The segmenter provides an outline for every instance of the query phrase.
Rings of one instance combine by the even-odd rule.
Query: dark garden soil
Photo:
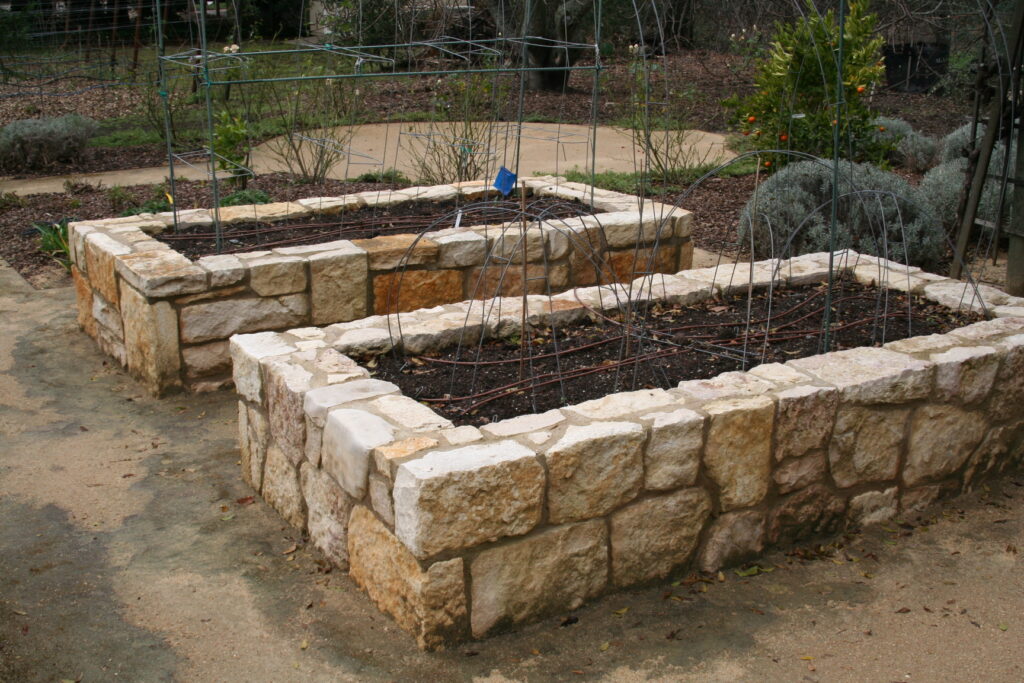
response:
[[[38,251],[39,237],[33,224],[38,222],[52,224],[66,219],[73,221],[107,218],[138,213],[147,202],[167,201],[164,195],[166,187],[158,185],[144,185],[109,188],[80,184],[67,184],[65,193],[46,193],[20,197],[0,195],[0,256],[27,280],[37,287],[61,286],[67,283],[60,276],[65,270],[50,257]],[[268,174],[250,181],[249,188],[265,191],[274,201],[288,201],[317,196],[335,196],[371,190],[396,189],[399,185],[388,183],[347,182],[331,180],[318,184],[300,184],[285,174]],[[176,191],[178,205],[182,208],[203,208],[212,205],[212,193],[209,183],[197,181],[178,181]],[[149,210],[168,210],[168,206],[154,207]]]
[[[637,311],[627,327],[620,316],[605,322],[573,325],[561,329],[537,328],[521,338],[488,341],[416,357],[396,353],[365,359],[376,377],[397,383],[406,395],[423,402],[459,424],[479,425],[523,414],[539,412],[628,390],[673,387],[682,380],[711,378],[723,372],[747,369],[762,363],[779,362],[822,353],[825,285],[777,289],[769,299],[767,292],[754,294],[748,319],[746,294],[686,307],[653,306]],[[919,298],[851,283],[841,282],[833,289],[834,350],[874,345],[911,336],[941,333],[981,319],[975,314],[958,313]]]
[[[405,202],[386,207],[370,207],[337,215],[272,222],[240,223],[222,227],[224,247],[221,253],[239,253],[288,246],[317,244],[342,239],[361,239],[394,234],[417,234],[454,227],[456,222],[463,226],[478,225],[496,225],[520,219],[523,215],[519,201],[494,200],[485,202],[477,201],[459,217],[459,210],[466,203],[421,201]],[[207,226],[197,226],[159,234],[156,238],[165,242],[179,252],[193,259],[216,253],[216,234]],[[536,219],[550,220],[591,214],[587,206],[574,200],[542,198],[528,200],[525,213],[528,221]]]

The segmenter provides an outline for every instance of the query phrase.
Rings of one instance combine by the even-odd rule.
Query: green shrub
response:
[[[133,196],[122,186],[116,185],[106,190],[106,195],[111,207],[115,211],[123,211],[129,207],[131,207],[135,200]]]
[[[399,170],[393,168],[387,170],[366,172],[352,179],[351,182],[362,183],[384,183],[400,185],[412,185],[412,181]]]
[[[0,129],[0,168],[13,172],[41,170],[57,162],[72,161],[79,158],[88,141],[98,130],[98,125],[90,119],[74,114],[53,118],[27,119],[16,121]]]
[[[858,159],[883,157],[886,151],[873,138],[872,115],[867,105],[866,95],[884,74],[881,50],[884,41],[876,32],[876,16],[867,12],[867,2],[852,3],[845,24],[844,85],[842,94],[846,107],[840,121],[835,112],[837,64],[834,51],[839,39],[839,26],[834,12],[819,13],[811,1],[806,0],[806,18],[795,23],[776,25],[768,56],[756,69],[754,94],[745,98],[728,100],[724,103],[733,111],[735,124],[743,135],[749,137],[752,148],[766,150],[784,149],[820,156],[832,156],[834,125],[839,125],[843,156]],[[787,155],[767,155],[767,165],[777,168],[787,160]]]
[[[173,207],[169,200],[165,199],[151,199],[141,205],[124,210],[120,216],[131,216],[146,213],[158,213],[171,211]]]
[[[883,171],[872,165],[842,162],[840,175],[838,216],[835,246],[881,256],[904,263],[927,265],[936,263],[945,252],[944,231],[923,194],[896,174]],[[741,244],[749,246],[753,230],[754,258],[781,257],[828,250],[833,176],[832,161],[814,160],[792,163],[780,170],[762,184],[743,210],[740,219]]]
[[[0,210],[4,210],[16,208],[24,208],[27,204],[26,200],[22,197],[13,192],[0,192]]]
[[[33,224],[33,228],[39,233],[40,237],[39,251],[43,252],[65,268],[70,271],[70,258],[68,238],[68,219],[65,218],[56,223],[38,222]]]
[[[236,206],[258,204],[265,204],[271,202],[271,198],[266,192],[256,189],[245,189],[236,191],[222,198],[220,203],[222,207],[227,206]]]

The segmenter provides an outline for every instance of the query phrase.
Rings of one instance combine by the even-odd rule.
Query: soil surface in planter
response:
[[[417,234],[451,228],[458,222],[461,226],[497,225],[521,219],[523,213],[520,201],[503,200],[497,201],[456,202],[408,201],[385,207],[370,207],[334,215],[281,221],[241,223],[224,226],[222,231],[223,247],[221,253],[239,253],[278,247],[316,244],[342,239],[361,239],[393,234]],[[217,253],[216,235],[210,226],[193,226],[173,232],[169,230],[155,237],[192,259]],[[596,214],[586,204],[573,200],[546,197],[527,200],[525,215],[528,222]],[[459,208],[464,209],[460,219]]]
[[[822,332],[826,286],[818,285],[776,289],[771,297],[764,291],[749,301],[745,294],[692,306],[645,306],[626,316],[618,314],[602,322],[529,330],[525,336],[465,344],[431,355],[409,356],[396,353],[361,360],[375,376],[396,383],[405,395],[425,403],[457,424],[479,425],[598,398],[616,392],[648,388],[671,388],[684,380],[711,378],[726,371],[747,370],[762,363],[783,362],[824,352]],[[843,281],[833,286],[833,350],[876,345],[912,336],[945,332],[982,319],[979,315],[953,311],[924,299]]]

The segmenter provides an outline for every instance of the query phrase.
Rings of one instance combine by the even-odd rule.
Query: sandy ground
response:
[[[484,171],[480,177],[493,178],[502,165],[524,176],[550,173],[557,174],[573,168],[591,171],[591,157],[598,171],[635,171],[645,162],[634,154],[633,138],[628,130],[600,126],[595,132],[589,126],[560,124],[524,124],[519,135],[514,124],[475,124],[472,131],[457,130],[446,124],[414,123],[387,123],[335,129],[327,133],[311,133],[309,138],[332,141],[320,143],[303,142],[300,148],[306,163],[311,161],[311,151],[330,143],[341,150],[327,176],[336,179],[345,179],[369,172],[395,168],[414,179],[421,176],[417,160],[429,155],[445,157],[453,150],[453,145],[464,146],[469,133],[481,141],[475,157]],[[17,180],[0,178],[0,192],[13,192],[19,195],[63,191],[65,182],[70,180],[108,187],[162,183],[168,172],[166,167],[151,168]],[[686,161],[693,165],[732,158],[732,153],[725,151],[725,136],[690,130],[685,137]],[[278,138],[256,147],[252,155],[252,168],[257,174],[292,170],[284,160],[285,148],[282,139]],[[177,164],[174,172],[184,179],[199,180],[207,177],[205,170]],[[655,138],[657,145],[663,145],[665,140]]]
[[[702,593],[666,582],[607,597],[569,615],[561,614],[512,632],[438,653],[422,653],[339,572],[325,573],[322,558],[260,501],[244,504],[251,493],[239,479],[234,433],[235,403],[230,393],[150,399],[75,327],[71,289],[34,290],[0,262],[0,591],[0,681],[334,681],[515,680],[714,681],[1024,681],[1024,513],[1024,473],[1018,473],[934,510],[935,524],[898,534],[880,527],[852,538],[845,555],[803,564],[779,553],[767,558],[771,573],[744,579],[729,571]]]

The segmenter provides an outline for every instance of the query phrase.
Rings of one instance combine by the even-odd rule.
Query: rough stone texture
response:
[[[780,493],[785,494],[823,480],[827,470],[827,464],[824,450],[816,450],[798,458],[791,458],[778,465],[773,473],[773,478]]]
[[[493,263],[506,263],[521,264],[524,259],[531,264],[543,261],[545,250],[545,234],[540,228],[530,227],[524,232],[520,223],[507,223],[504,227],[498,228],[488,226],[480,229],[489,240],[489,257]]]
[[[890,520],[898,514],[898,487],[892,487],[882,491],[869,491],[851,498],[847,515],[848,519],[855,524],[864,525],[870,525]]]
[[[228,343],[232,360],[232,368],[236,391],[246,399],[257,404],[263,404],[263,389],[261,361],[266,358],[288,354],[298,350],[276,332],[264,332],[260,333],[234,336]]]
[[[970,342],[985,343],[991,343],[996,339],[1008,335],[1018,334],[1024,331],[1024,318],[999,318],[978,322],[949,332],[951,336]]]
[[[271,435],[289,460],[296,466],[305,458],[305,417],[303,407],[304,394],[310,387],[312,374],[300,366],[286,361],[277,361],[271,359],[264,364],[265,376],[264,387],[268,411]]]
[[[575,609],[601,592],[607,581],[608,570],[607,529],[602,519],[588,522],[555,527],[516,541],[483,551],[471,562],[472,592],[471,628],[473,637],[481,637],[502,626],[534,619],[545,614]]]
[[[121,244],[106,234],[98,232],[92,232],[85,235],[84,241],[86,270],[92,287],[115,306],[119,305],[119,289],[115,269],[115,263],[118,258],[131,254],[131,248]]]
[[[640,489],[643,474],[642,457],[645,433],[640,425],[622,422],[601,422],[583,426],[570,426],[559,441],[545,452],[549,476],[548,507],[549,523],[556,524],[585,519],[606,514],[635,497]]]
[[[1021,407],[1024,403],[1024,335],[1014,335],[1003,340],[1002,345],[1006,350],[1006,354],[999,370],[992,393],[993,396],[998,396],[999,400],[990,402],[990,415],[992,419],[1003,420],[1015,419],[1021,415]]]
[[[924,291],[927,297],[953,310],[967,310],[979,313],[983,313],[989,307],[1003,303],[1006,299],[1006,294],[992,287],[985,285],[978,285],[950,280],[925,286]]]
[[[839,388],[845,401],[868,404],[879,403],[900,403],[926,397],[930,393],[932,382],[932,364],[884,348],[861,347],[854,349],[830,353],[789,361],[788,365]]]
[[[645,415],[644,419],[651,419],[650,437],[644,453],[644,487],[653,490],[666,490],[682,486],[691,486],[695,483],[700,464],[700,456],[703,444],[703,434],[704,418],[696,412],[686,409],[680,409],[672,412]]]
[[[336,197],[317,197],[313,198],[299,199],[297,203],[317,214],[331,215],[340,213],[345,211],[356,210],[364,206],[364,202],[356,195],[344,195]]]
[[[293,294],[275,298],[250,298],[218,300],[193,304],[180,309],[180,319],[182,342],[193,343],[225,339],[234,334],[260,330],[301,326],[306,320],[309,310],[309,302],[305,294]]]
[[[307,416],[304,420],[305,426],[305,437],[304,458],[315,466],[320,467],[322,455],[322,438],[323,428],[315,423]]]
[[[348,525],[349,574],[381,610],[391,615],[400,627],[414,636],[421,648],[439,648],[447,641],[464,638],[468,613],[463,575],[463,560],[459,558],[435,563],[423,570],[402,543],[364,506],[355,506]]]
[[[677,389],[684,398],[696,401],[709,401],[734,397],[764,395],[776,388],[774,382],[766,381],[750,373],[737,371],[727,372],[710,379],[686,380],[679,383]]]
[[[226,254],[204,256],[196,261],[196,265],[209,272],[209,283],[211,288],[225,287],[237,284],[246,276],[246,270],[245,265],[237,256]]]
[[[133,288],[122,282],[121,287],[121,306],[124,322],[125,349],[129,371],[146,386],[151,393],[160,395],[173,388],[180,386],[180,359],[178,347],[178,321],[174,311],[167,301],[158,301],[151,304]]]
[[[307,216],[312,212],[301,204],[289,202],[275,202],[266,204],[252,205],[244,205],[219,208],[218,213],[220,221],[224,224],[242,223],[259,221],[264,222],[278,221]]]
[[[565,416],[557,409],[552,409],[544,413],[523,415],[511,418],[481,427],[481,431],[492,437],[503,438],[546,429],[565,421]]]
[[[238,427],[236,437],[236,442],[239,449],[239,462],[243,479],[247,483],[252,485],[251,477],[252,465],[252,450],[249,437],[248,412],[247,404],[243,401],[237,401],[237,423]],[[258,490],[258,485],[254,487]]]
[[[897,476],[900,454],[907,421],[910,410],[905,408],[874,408],[844,405],[839,409],[834,434],[829,447],[829,463],[833,478],[838,486],[844,488],[862,483],[892,480]]]
[[[457,230],[451,229],[429,233],[425,236],[438,244],[439,252],[437,263],[439,268],[458,268],[483,264],[486,257],[488,242],[486,238],[471,230],[461,228]]]
[[[980,443],[985,431],[985,418],[979,414],[968,412],[952,405],[923,405],[916,410],[911,420],[911,430],[906,461],[902,477],[909,487],[926,481],[938,479],[954,472],[964,465],[974,448]]]
[[[394,511],[391,496],[391,490],[387,479],[377,474],[372,474],[369,480],[369,496],[372,507],[377,514],[387,525],[394,526]]]
[[[811,380],[807,375],[781,363],[765,363],[752,368],[749,372],[751,375],[776,385],[779,390],[785,390],[787,387],[792,388],[806,383]]]
[[[999,354],[994,347],[981,346],[977,347],[957,347],[944,352],[931,355],[930,359],[936,366],[936,395],[945,400],[957,400],[967,404],[978,403],[987,397],[994,383],[999,367]]]
[[[115,308],[98,293],[94,293],[93,297],[93,302],[91,314],[96,323],[107,329],[115,337],[119,337],[123,339],[124,335],[121,312]]]
[[[657,249],[651,248],[642,248],[636,251],[632,248],[610,251],[606,256],[606,264],[618,282],[627,282],[644,273],[676,273],[678,257],[676,247],[668,244],[662,244]]]
[[[243,458],[242,467],[242,475],[244,480],[256,490],[260,491],[262,487],[264,466],[266,458],[266,452],[269,441],[269,429],[267,417],[261,409],[244,403],[246,416],[244,422],[240,418],[239,427],[239,440],[247,443],[247,452]]]
[[[392,273],[384,273],[373,277],[373,289],[374,313],[382,314],[411,311],[459,301],[463,299],[463,273],[458,270],[408,270]]]
[[[116,257],[116,268],[118,275],[147,297],[170,297],[199,292],[207,289],[207,274],[205,270],[194,264],[187,258],[175,251],[162,249],[135,253]]]
[[[73,283],[76,295],[77,315],[77,321],[82,330],[91,337],[96,337],[96,324],[92,314],[93,291],[89,280],[84,277],[77,266],[72,266],[71,270]]]
[[[617,418],[643,411],[649,411],[673,404],[675,401],[671,394],[662,389],[646,389],[637,391],[613,393],[599,399],[594,399],[563,408],[565,413],[589,420],[605,420]]]
[[[300,473],[301,488],[308,512],[308,534],[314,545],[335,565],[344,569],[347,565],[348,559],[347,536],[347,523],[354,503],[330,476],[310,463],[305,461],[301,466]]]
[[[687,561],[696,547],[700,532],[711,511],[711,498],[702,488],[688,488],[668,494],[644,499],[615,512],[610,517],[611,567],[612,583],[621,587],[665,577],[674,569]]]
[[[943,491],[943,487],[937,484],[918,487],[904,491],[900,499],[900,511],[904,514],[921,512],[930,506],[939,498]]]
[[[304,529],[306,522],[306,510],[297,469],[271,439],[266,451],[266,459],[263,471],[262,496],[287,522],[298,529]]]
[[[347,493],[357,500],[362,499],[366,491],[372,449],[393,441],[394,434],[392,426],[381,418],[363,410],[337,409],[327,415],[322,438],[322,466],[342,487]]]
[[[386,394],[398,393],[399,389],[395,384],[377,379],[358,379],[352,381],[321,387],[307,392],[304,399],[304,409],[307,415],[318,424],[323,425],[327,413],[331,408],[350,402],[369,399]]]
[[[452,200],[459,194],[459,190],[451,185],[431,185],[427,186],[417,186],[402,189],[402,193],[408,196],[411,200],[422,201],[442,202]]]
[[[523,292],[523,266],[493,264],[485,268],[472,268],[467,282],[468,294],[470,298],[478,299],[496,296],[520,296]],[[552,264],[546,267],[540,264],[528,264],[526,269],[527,283],[527,294],[539,294],[562,291],[569,285],[569,268],[563,264]]]
[[[812,450],[824,448],[835,424],[836,409],[838,402],[838,393],[834,389],[807,385],[803,385],[790,388],[777,393],[778,407],[776,417],[776,438],[775,457],[777,461],[792,457],[798,457]]]
[[[367,257],[365,251],[346,241],[339,241],[333,250],[314,254],[308,257],[310,271],[312,320],[315,325],[358,319],[367,314]]]
[[[502,441],[486,444],[468,446],[449,451],[436,451],[398,466],[393,489],[396,534],[415,556],[425,558],[443,551],[468,547],[507,536],[521,535],[533,529],[541,519],[545,476],[543,468],[531,450],[513,441]]]
[[[767,540],[773,544],[791,543],[814,536],[835,532],[842,526],[846,503],[822,485],[814,485],[781,499],[769,513],[767,529]]]
[[[293,256],[274,254],[252,259],[246,259],[250,275],[249,285],[255,293],[264,297],[284,295],[305,290],[307,284],[306,265],[304,259]]]
[[[705,404],[702,409],[708,414],[710,421],[704,458],[708,473],[721,489],[720,497],[721,509],[725,511],[757,504],[767,494],[771,460],[771,447],[772,427],[775,407],[771,399],[762,396],[726,399]]]
[[[373,408],[392,422],[412,431],[431,431],[451,427],[451,421],[438,415],[435,411],[411,398],[400,395],[386,395],[372,402]]]
[[[190,378],[202,377],[227,373],[231,370],[231,362],[229,342],[225,340],[183,348],[182,355],[185,366],[186,376]]]
[[[368,239],[353,240],[354,245],[366,251],[368,258],[369,269],[375,271],[390,270],[403,266],[421,265],[435,262],[438,254],[438,245],[430,240],[414,234],[398,234],[396,235],[382,235]]]
[[[441,431],[441,433],[450,445],[459,446],[464,445],[478,441],[483,438],[480,430],[475,427],[467,425]]]
[[[701,571],[712,572],[724,567],[734,566],[753,558],[760,554],[764,548],[766,520],[764,512],[755,510],[725,513],[713,523],[706,534],[706,541],[697,560],[697,566]]]
[[[436,447],[439,443],[437,439],[424,436],[418,436],[389,443],[374,449],[372,454],[377,471],[392,481],[399,465],[406,461],[411,459],[424,450]]]

